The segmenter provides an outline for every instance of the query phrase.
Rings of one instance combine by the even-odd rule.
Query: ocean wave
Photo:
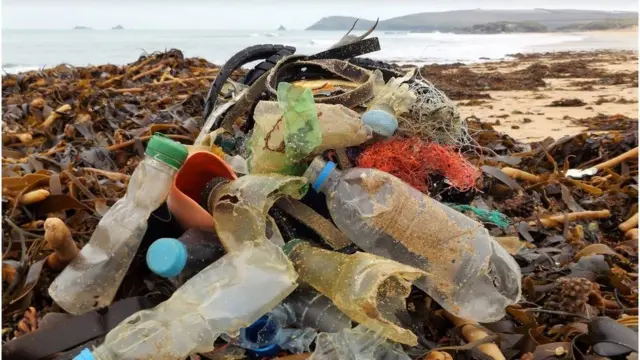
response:
[[[336,39],[311,39],[309,42],[309,44],[314,45],[323,45],[331,46],[335,44],[338,40]]]
[[[42,67],[28,64],[12,63],[3,63],[1,69],[2,67],[2,71],[10,74],[14,74],[32,71],[40,70]]]
[[[29,66],[28,64],[10,63],[4,63],[3,65],[2,63],[2,68],[11,68],[20,67]]]

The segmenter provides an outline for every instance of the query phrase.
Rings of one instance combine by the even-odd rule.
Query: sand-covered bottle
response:
[[[302,283],[308,284],[327,297],[344,313],[356,322],[372,330],[379,331],[381,335],[394,341],[413,346],[417,345],[417,337],[410,330],[403,328],[403,324],[409,316],[406,307],[406,298],[410,293],[412,282],[425,274],[420,270],[373,254],[358,252],[349,255],[323,249],[299,239],[294,239],[287,243],[284,249],[293,263]]]
[[[129,182],[125,196],[116,202],[102,218],[96,228],[89,242],[83,247],[78,255],[58,276],[49,288],[49,294],[58,305],[69,313],[77,315],[99,308],[110,305],[134,257],[148,226],[147,221],[151,213],[165,201],[172,185],[174,175],[185,160],[188,154],[186,147],[161,135],[154,135],[150,140],[143,160],[136,168]]]
[[[505,313],[505,307],[518,301],[521,293],[519,266],[511,256],[491,237],[483,225],[425,195],[392,175],[375,169],[354,168],[344,171],[337,170],[335,163],[323,161],[319,156],[312,163],[304,175],[315,190],[326,194],[328,207],[335,223],[352,241],[365,251],[423,270],[427,274],[414,283],[426,292],[444,308],[460,317],[482,322],[490,322],[502,318]]]

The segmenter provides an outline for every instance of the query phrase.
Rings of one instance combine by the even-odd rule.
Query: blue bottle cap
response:
[[[85,348],[77,355],[72,359],[75,360],[95,360],[93,355],[91,351],[87,348]]]
[[[163,238],[155,241],[149,248],[147,252],[146,259],[147,264],[150,270],[156,274],[163,277],[170,277],[177,276],[185,267],[187,259],[187,251],[185,246],[179,240],[172,238]]]

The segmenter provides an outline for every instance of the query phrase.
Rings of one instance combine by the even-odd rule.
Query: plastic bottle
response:
[[[179,287],[196,274],[217,260],[225,254],[225,249],[219,241],[215,233],[195,228],[186,231],[179,239],[169,238],[164,238],[156,240],[149,248],[146,255],[146,261],[149,268],[156,274],[160,276],[169,278],[176,287]]]
[[[310,346],[318,333],[312,328],[287,328],[295,322],[295,315],[290,307],[286,305],[280,304],[268,313],[248,327],[240,330],[240,335],[235,339],[227,337],[226,340],[249,350],[260,358],[275,355],[283,349],[295,353],[300,353],[308,351]]]
[[[321,332],[333,333],[338,332],[344,329],[350,329],[353,324],[349,317],[338,309],[329,298],[311,289],[306,289],[298,288],[286,299],[284,303],[291,308],[295,315],[295,324],[299,327],[307,327],[315,329]]]
[[[156,133],[150,140],[147,147],[144,160],[137,166],[129,182],[125,196],[116,202],[101,219],[88,244],[84,246],[76,258],[58,275],[49,288],[49,294],[58,305],[68,312],[77,315],[99,308],[110,305],[136,253],[147,228],[147,221],[151,213],[164,202],[171,188],[174,175],[187,157],[187,149],[182,145]]]
[[[250,174],[232,181],[220,178],[215,178],[205,186],[202,197],[205,201],[204,207],[212,213],[216,224],[216,230],[222,242],[227,250],[234,247],[239,239],[253,239],[266,236],[271,242],[280,247],[284,246],[284,240],[275,221],[268,213],[275,201],[284,196],[299,199],[306,193],[308,186],[306,179],[302,177],[294,177],[277,174]]]
[[[373,169],[355,168],[340,172],[334,163],[322,161],[318,156],[304,174],[315,190],[326,194],[328,207],[335,223],[352,241],[365,251],[389,258],[425,271],[426,275],[415,283],[448,311],[460,317],[480,322],[496,321],[504,316],[505,307],[518,301],[521,293],[520,270],[516,262],[489,234],[481,224],[423,194],[390,174]]]
[[[261,101],[257,104],[254,114],[255,124],[252,137],[248,144],[250,155],[247,160],[248,170],[252,173],[268,173],[301,174],[304,170],[305,165],[300,169],[299,163],[311,153],[318,154],[325,150],[360,145],[372,137],[371,129],[364,124],[357,112],[339,104],[316,104],[311,89],[280,82],[277,89],[278,101]]]
[[[398,342],[413,346],[417,345],[417,337],[409,330],[403,328],[399,325],[408,318],[405,299],[409,295],[412,281],[424,275],[422,271],[375,255],[359,252],[348,255],[319,248],[299,239],[293,239],[285,245],[284,250],[292,261],[300,277],[300,281],[309,285],[332,300],[336,306],[353,320],[368,328],[379,332],[383,336]]]
[[[222,333],[233,337],[238,336],[240,329],[250,326],[289,295],[296,287],[297,274],[282,250],[265,239],[253,242],[244,242],[184,283],[169,299],[152,309],[140,311],[126,319],[108,333],[102,345],[92,351],[92,360],[128,360],[183,359],[191,354],[209,352],[213,350],[215,341]]]
[[[315,350],[308,360],[356,360],[365,359],[388,360],[410,360],[411,358],[404,352],[402,347],[398,344],[387,341],[383,336],[360,325],[352,329],[344,329],[338,333],[321,333],[317,336]]]

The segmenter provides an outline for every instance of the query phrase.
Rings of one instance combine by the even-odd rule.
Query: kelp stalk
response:
[[[611,214],[609,210],[600,210],[598,211],[587,211],[575,212],[566,214],[568,221],[585,220],[593,220],[606,218],[610,217]],[[541,219],[539,220],[545,228],[551,227],[555,226],[564,222],[565,218],[565,213],[560,215],[556,215]],[[537,222],[532,221],[528,223],[531,226],[535,226]]]

